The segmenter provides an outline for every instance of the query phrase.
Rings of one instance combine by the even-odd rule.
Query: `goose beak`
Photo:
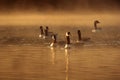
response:
[[[99,23],[101,23],[97,20],[94,22]]]
[[[99,21],[96,23],[101,23]]]

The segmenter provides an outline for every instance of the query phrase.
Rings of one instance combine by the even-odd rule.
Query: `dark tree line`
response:
[[[8,10],[6,11],[17,10],[15,9],[20,10],[34,10],[34,9],[39,11],[48,9],[57,10],[73,10],[77,8],[78,9],[84,8],[89,9],[99,9],[103,8],[108,9],[115,7],[119,8],[120,7],[119,3],[120,5],[120,0],[0,0],[0,8],[1,12],[3,9],[3,11]]]

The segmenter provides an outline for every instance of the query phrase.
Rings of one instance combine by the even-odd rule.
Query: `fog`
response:
[[[120,18],[119,20],[120,15],[118,14],[91,14],[85,15],[81,14],[83,15],[77,14],[53,14],[55,15],[51,14],[47,15],[48,14],[13,14],[9,15],[0,15],[0,25],[37,25],[35,26],[43,25],[71,25],[76,26],[74,25],[79,26],[77,25],[86,26],[93,26],[93,24],[94,20],[98,20],[102,23],[99,25],[104,26],[115,26],[119,25]]]
[[[101,21],[103,26],[107,24],[114,26],[112,25],[118,25],[119,23],[119,17],[120,17],[119,13],[120,4],[119,6],[120,1],[118,0],[0,0],[0,25],[84,25],[92,25],[93,21],[96,20],[96,19]]]

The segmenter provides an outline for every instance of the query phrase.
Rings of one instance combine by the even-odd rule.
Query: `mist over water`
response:
[[[0,15],[0,25],[34,25],[38,26],[43,25],[49,25],[49,26],[51,25],[55,27],[55,26],[64,25],[62,26],[66,25],[75,26],[73,25],[80,26],[86,26],[93,27],[94,20],[99,20],[101,23],[99,25],[104,27],[107,26],[105,27],[115,26],[119,26],[120,16],[119,14],[109,14],[111,13],[105,14],[84,14],[86,15],[82,14],[71,14],[65,13],[67,14],[14,14],[4,15]]]
[[[102,21],[103,24],[107,24],[112,23],[109,25],[118,25],[119,21],[119,17],[120,17],[119,13],[120,4],[119,6],[120,1],[118,0],[1,0],[0,3],[0,25],[41,25],[39,24],[48,25],[81,25],[79,24],[87,25],[91,25],[93,21],[97,19]]]

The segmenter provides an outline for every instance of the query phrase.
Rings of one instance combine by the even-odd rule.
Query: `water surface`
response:
[[[66,50],[63,48],[51,48],[48,46],[40,45],[42,46],[34,45],[11,45],[5,46],[1,45],[0,48],[0,79],[3,80],[119,80],[120,78],[120,68],[119,70],[120,64],[120,52],[119,47],[94,47],[84,46],[80,48],[74,48]]]

